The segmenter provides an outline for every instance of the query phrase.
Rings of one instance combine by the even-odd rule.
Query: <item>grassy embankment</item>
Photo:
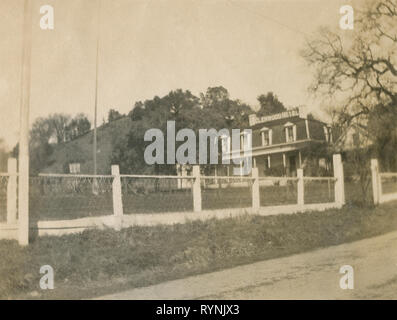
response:
[[[41,237],[27,247],[21,249],[15,241],[0,241],[0,298],[84,298],[147,285],[267,259],[275,258],[331,245],[335,245],[377,235],[396,230],[397,225],[396,202],[391,202],[375,208],[365,208],[349,205],[340,210],[328,210],[324,212],[312,212],[289,215],[267,216],[245,216],[220,220],[198,221],[181,225],[149,227],[134,227],[119,231],[109,230],[90,230],[78,235],[71,235],[59,237]],[[40,266],[50,264],[55,269],[55,289],[44,291],[39,288]]]

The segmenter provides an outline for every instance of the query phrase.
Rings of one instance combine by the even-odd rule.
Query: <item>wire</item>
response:
[[[226,3],[228,3],[231,5],[235,5],[233,6],[238,7],[258,16],[266,20],[270,21],[286,28],[301,35],[308,36],[310,36],[308,34],[300,30],[289,26],[271,17],[267,16],[264,15],[256,11],[251,10],[246,7],[241,6],[230,0],[226,0]]]

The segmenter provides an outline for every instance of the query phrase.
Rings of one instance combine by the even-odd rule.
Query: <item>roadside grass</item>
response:
[[[275,258],[370,237],[396,230],[397,224],[396,201],[373,208],[348,205],[341,209],[334,209],[321,212],[310,212],[287,215],[265,216],[249,215],[219,220],[197,221],[169,226],[133,227],[117,231],[109,229],[103,230],[87,230],[80,234],[57,237],[40,237],[27,247],[19,247],[16,241],[0,240],[0,298],[41,298],[66,299],[87,298],[131,288],[144,286],[197,274],[209,272],[262,260]],[[40,267],[44,265],[51,265],[55,272],[55,290],[39,290]]]

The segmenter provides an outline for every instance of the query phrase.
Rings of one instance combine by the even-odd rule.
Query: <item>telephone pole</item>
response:
[[[94,121],[93,143],[93,157],[94,175],[98,174],[97,173],[97,115],[98,93],[98,76],[99,54],[100,32],[100,16],[101,0],[98,0],[97,5],[97,31],[96,52],[96,61],[95,82],[95,100]]]
[[[29,118],[30,96],[31,68],[31,51],[32,29],[32,0],[24,0],[24,15],[23,38],[22,61],[21,84],[20,126],[19,149],[19,160],[18,213],[18,240],[20,245],[28,245],[29,241]]]

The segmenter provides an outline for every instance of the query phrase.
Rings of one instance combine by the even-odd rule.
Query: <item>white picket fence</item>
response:
[[[372,184],[373,196],[374,204],[379,204],[395,200],[397,200],[397,188],[395,188],[390,192],[385,192],[385,185],[384,187],[382,181],[387,179],[392,180],[392,184],[396,187],[397,185],[397,172],[380,172],[378,159],[371,159],[371,168]]]
[[[17,160],[11,157],[8,161],[8,171],[5,173],[0,173],[0,178],[4,186],[6,185],[4,192],[2,199],[5,203],[2,203],[2,214],[4,214],[6,222],[4,223],[0,223],[0,239],[19,239],[18,231],[17,208],[17,184],[18,180],[17,167]]]
[[[320,211],[332,208],[341,208],[345,202],[343,167],[340,155],[334,155],[333,159],[334,171],[334,177],[304,177],[302,168],[297,170],[297,177],[259,177],[258,168],[253,168],[251,176],[235,177],[227,177],[201,176],[199,166],[193,166],[192,176],[125,175],[121,175],[117,165],[111,166],[111,175],[77,175],[43,174],[39,176],[51,179],[60,179],[64,178],[81,179],[90,179],[95,182],[100,179],[104,179],[110,183],[105,189],[111,192],[111,209],[108,215],[87,217],[65,220],[40,220],[30,225],[30,230],[39,236],[46,235],[59,235],[80,232],[88,228],[95,228],[110,227],[117,230],[136,225],[147,226],[151,225],[183,223],[193,220],[204,220],[212,218],[223,218],[248,214],[268,215],[285,214],[316,210]],[[188,212],[137,213],[129,214],[124,214],[122,184],[121,180],[126,178],[140,179],[175,180],[179,182],[185,179],[190,180],[192,200],[192,210]],[[247,207],[235,208],[223,208],[208,210],[202,210],[202,204],[203,180],[223,179],[245,181],[250,185],[251,199],[251,205]],[[17,190],[16,160],[10,160],[9,165],[7,193],[7,223],[0,223],[0,239],[19,239],[22,233],[18,231],[18,226],[22,223],[17,218],[16,202]],[[270,206],[261,206],[260,193],[260,188],[265,179],[273,182],[288,181],[295,181],[297,186],[296,203]],[[309,181],[326,181],[334,183],[334,201],[321,203],[305,204],[305,184]],[[101,198],[101,193],[96,196]],[[178,187],[183,184],[177,183]]]

